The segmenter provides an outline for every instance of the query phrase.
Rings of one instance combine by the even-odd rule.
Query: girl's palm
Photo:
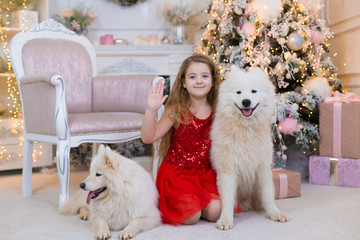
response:
[[[149,108],[156,111],[160,108],[168,96],[168,95],[163,96],[164,87],[164,83],[162,81],[158,81],[155,85],[156,86],[152,86],[148,95],[148,99],[147,100],[148,104],[148,108]]]

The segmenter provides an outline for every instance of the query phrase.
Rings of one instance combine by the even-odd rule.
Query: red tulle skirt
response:
[[[176,165],[167,161],[163,161],[158,171],[156,183],[159,193],[159,206],[162,216],[163,223],[171,223],[175,225],[182,223],[207,206],[211,199],[219,199],[216,183],[216,174],[213,169],[205,168],[187,168]]]

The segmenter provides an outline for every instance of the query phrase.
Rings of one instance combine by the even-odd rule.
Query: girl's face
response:
[[[192,63],[191,63],[186,72],[183,87],[186,88],[190,96],[190,97],[197,98],[203,98],[207,96],[212,87],[212,78],[209,66],[207,64],[200,62],[194,62]]]

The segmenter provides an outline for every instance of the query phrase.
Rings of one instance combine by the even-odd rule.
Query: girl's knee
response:
[[[181,224],[190,225],[197,223],[199,220],[201,216],[201,211],[199,211],[199,212],[195,214],[188,219]]]
[[[214,199],[209,202],[209,204],[203,209],[202,216],[203,218],[213,222],[218,220],[220,216],[221,212],[221,201],[219,200],[214,200]]]

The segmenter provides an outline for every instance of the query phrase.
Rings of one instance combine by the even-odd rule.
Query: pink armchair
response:
[[[112,143],[128,141],[133,139],[140,138],[140,130],[146,105],[147,94],[152,82],[160,79],[152,75],[96,76],[96,56],[92,45],[85,37],[77,35],[60,24],[51,19],[40,24],[27,32],[18,33],[12,40],[10,44],[10,57],[20,91],[24,124],[24,154],[22,178],[22,191],[24,196],[30,196],[32,192],[31,184],[32,166],[32,146],[34,141],[47,142],[57,145],[56,155],[60,189],[59,203],[64,202],[68,197],[69,167],[69,156],[70,148],[85,142],[102,143]]]

